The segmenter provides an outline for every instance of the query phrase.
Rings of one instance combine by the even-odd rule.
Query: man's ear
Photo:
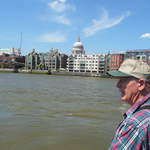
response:
[[[146,81],[143,79],[139,79],[138,81],[139,85],[138,89],[140,90],[138,91],[142,91],[146,86]]]

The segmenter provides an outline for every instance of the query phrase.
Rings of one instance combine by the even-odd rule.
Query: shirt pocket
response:
[[[122,122],[118,128],[116,132],[116,137],[122,137],[131,135],[134,131],[135,129],[135,125],[131,123],[132,124],[128,124],[127,122]]]

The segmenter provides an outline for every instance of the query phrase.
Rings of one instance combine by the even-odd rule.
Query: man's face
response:
[[[136,79],[132,77],[122,77],[124,78],[120,78],[116,86],[118,87],[116,88],[119,88],[121,95],[121,100],[126,102],[130,104],[131,105],[135,103],[135,102],[139,97],[138,98],[139,93],[138,86],[138,79]]]

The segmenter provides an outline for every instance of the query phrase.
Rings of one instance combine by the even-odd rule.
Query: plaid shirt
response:
[[[143,109],[139,110],[140,107],[146,106],[150,106],[150,94],[149,94],[142,99],[138,101],[128,109],[128,110],[124,115],[124,119],[119,125],[116,131],[116,133],[113,140],[111,145],[109,148],[109,150],[150,150],[150,109]]]

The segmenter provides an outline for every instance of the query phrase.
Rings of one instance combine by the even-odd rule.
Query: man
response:
[[[150,67],[145,63],[139,60],[130,59],[126,59],[122,64],[119,69],[118,71],[113,71],[109,72],[109,74],[115,77],[119,78],[119,80],[116,86],[120,90],[121,96],[121,100],[126,102],[130,104],[131,106],[128,110],[124,115],[124,119],[119,125],[111,145],[110,144],[109,150],[150,150]]]

